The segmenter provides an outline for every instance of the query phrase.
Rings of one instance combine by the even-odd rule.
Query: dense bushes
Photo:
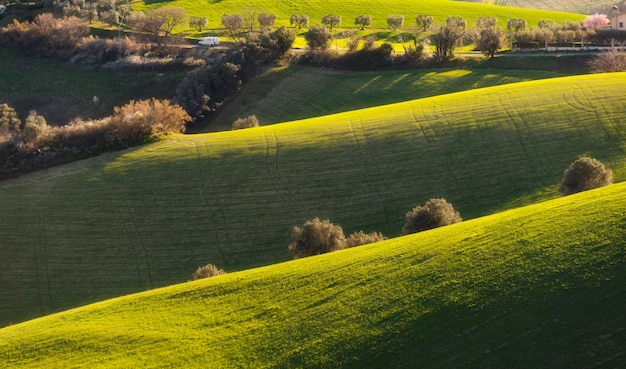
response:
[[[444,199],[438,198],[440,199],[431,199],[426,202],[424,206],[418,206],[406,214],[405,219],[405,224],[402,230],[404,235],[420,232],[426,230],[435,228],[460,222],[463,220],[460,215],[453,207],[453,206]]]
[[[328,220],[322,220],[315,218],[316,219],[306,221],[302,227],[294,227],[292,231],[292,241],[289,246],[288,249],[296,259],[325,253],[343,249],[346,247],[346,239],[342,228],[332,223]]]
[[[232,129],[235,130],[249,128],[257,127],[259,126],[259,122],[256,116],[254,115],[250,115],[250,116],[238,119],[233,122]]]
[[[219,268],[212,264],[207,264],[207,265],[200,267],[197,268],[192,275],[192,279],[195,280],[213,277],[226,274],[226,273],[223,269],[219,269]]]
[[[164,134],[182,132],[190,118],[180,106],[174,105],[167,100],[153,100],[133,101],[122,107],[116,108],[112,116],[96,121],[86,121],[77,120],[67,125],[59,127],[48,127],[44,118],[33,112],[26,119],[23,125],[11,130],[4,130],[0,138],[0,179],[67,162],[115,148],[124,147],[153,140]],[[10,108],[4,108],[4,103],[0,108],[0,123],[5,114],[11,118],[11,122],[16,122]]]
[[[180,47],[170,45],[152,46],[148,43],[139,43],[130,38],[119,38],[115,40],[102,39],[89,35],[89,27],[80,19],[73,16],[59,18],[55,18],[49,12],[37,16],[32,22],[25,21],[20,23],[15,20],[10,24],[0,30],[0,44],[15,49],[20,49],[32,54],[49,57],[53,57],[78,63],[96,65],[134,56],[163,57],[168,56],[178,57],[181,53]]]
[[[192,118],[197,119],[204,118],[207,114],[218,109],[224,103],[234,96],[243,84],[256,75],[267,66],[282,58],[291,47],[295,38],[295,33],[282,27],[275,31],[258,34],[253,33],[249,34],[245,41],[239,43],[225,53],[219,60],[190,72],[178,86],[176,92],[175,102],[183,107]]]
[[[617,72],[621,72],[626,71],[626,55],[622,50],[622,52],[615,50],[610,50],[599,55],[591,59],[588,63],[591,69],[594,73]]]
[[[346,239],[346,248],[354,247],[377,242],[382,241],[386,238],[382,234],[378,232],[366,233],[361,231],[350,234]]]
[[[302,227],[294,227],[292,230],[292,241],[288,248],[295,259],[305,257],[312,256],[376,242],[381,241],[385,239],[381,233],[375,232],[367,234],[361,231],[352,234],[346,239],[342,227],[334,224],[327,220],[322,220],[316,218],[312,220],[306,221]]]
[[[564,172],[563,178],[559,190],[562,195],[569,195],[575,193],[609,185],[613,183],[612,171],[605,168],[601,162],[593,158],[587,157],[581,157],[572,163]]]

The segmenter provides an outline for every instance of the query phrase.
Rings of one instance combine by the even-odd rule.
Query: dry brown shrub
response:
[[[219,269],[219,268],[212,264],[207,264],[207,265],[200,267],[198,267],[194,273],[192,275],[192,279],[195,280],[213,277],[226,274],[226,273],[223,269]]]
[[[605,168],[603,164],[596,159],[588,157],[582,157],[571,163],[569,167],[565,170],[559,191],[564,196],[584,191],[609,185],[613,183],[612,171]]]
[[[589,65],[592,71],[596,73],[615,72],[621,72],[626,71],[626,55],[624,52],[620,52],[616,50],[611,50],[606,52],[602,53],[589,61]]]
[[[361,231],[350,234],[346,240],[346,248],[353,247],[373,243],[385,240],[385,237],[380,232],[365,233]]]
[[[114,108],[114,113],[111,117],[111,124],[115,133],[122,142],[134,142],[168,133],[184,132],[187,124],[191,119],[187,113],[180,106],[173,104],[168,100],[160,100],[154,99],[148,100],[132,101],[126,105]]]
[[[332,223],[328,220],[322,220],[315,218],[316,219],[306,221],[302,227],[294,227],[292,231],[292,241],[288,248],[294,257],[296,259],[325,253],[343,249],[346,247],[346,241],[343,229],[339,226]]]
[[[232,126],[232,130],[235,130],[248,128],[259,127],[259,121],[255,115],[251,115],[249,116],[244,118],[240,118],[234,121]]]
[[[444,199],[441,198],[437,199],[431,199],[426,202],[424,206],[418,206],[406,214],[405,224],[402,230],[404,235],[420,232],[426,230],[435,228],[460,222],[462,221],[460,214]]]

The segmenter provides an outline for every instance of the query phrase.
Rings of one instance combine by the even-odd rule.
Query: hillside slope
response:
[[[415,27],[415,17],[420,14],[433,16],[437,24],[443,24],[448,16],[459,16],[465,18],[472,26],[478,17],[485,16],[492,16],[498,18],[500,24],[505,26],[509,16],[516,18],[523,18],[531,25],[536,25],[540,19],[551,19],[559,23],[568,20],[576,21],[585,18],[579,14],[562,12],[508,7],[447,0],[414,0],[410,1],[392,0],[363,1],[359,0],[330,0],[322,2],[313,0],[304,0],[296,2],[257,0],[248,0],[244,4],[236,0],[226,0],[203,2],[188,0],[175,0],[164,3],[160,1],[144,1],[133,3],[133,8],[137,10],[148,10],[166,5],[184,8],[190,16],[200,16],[207,17],[209,22],[209,28],[221,28],[221,15],[231,13],[245,13],[254,15],[260,12],[271,13],[277,15],[276,24],[288,26],[291,14],[305,14],[309,16],[311,25],[321,23],[322,15],[333,14],[343,17],[340,27],[358,28],[354,25],[354,20],[358,15],[365,14],[372,16],[372,23],[369,29],[388,29],[386,21],[388,16],[398,14],[405,16],[405,24],[403,29],[411,29]]]
[[[622,118],[626,105],[626,73],[559,78],[482,89],[247,130],[173,137],[158,143],[116,154],[76,163],[0,183],[0,201],[3,205],[0,226],[0,324],[4,325],[110,297],[185,281],[198,266],[211,262],[231,272],[290,259],[287,249],[291,228],[315,217],[326,218],[343,226],[346,233],[379,231],[388,237],[400,235],[405,212],[433,197],[445,197],[468,219],[554,197],[564,169],[581,154],[596,157],[613,170],[617,182],[626,178],[626,124]]]
[[[230,102],[224,106],[206,129],[211,130],[225,130],[230,128],[236,119],[254,114],[261,124],[283,122],[325,115],[451,93],[518,82],[565,76],[565,74],[549,71],[529,71],[498,69],[421,69],[394,71],[366,72],[349,72],[326,68],[295,66],[273,70],[253,80]]]
[[[380,243],[116,299],[13,326],[0,330],[0,354],[6,367],[34,368],[49,367],[151,367],[221,368],[227,367],[370,368],[390,367],[397,368],[618,368],[626,366],[626,317],[623,312],[626,283],[626,184],[620,184]]]

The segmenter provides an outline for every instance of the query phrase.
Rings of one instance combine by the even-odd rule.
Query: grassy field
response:
[[[620,2],[609,0],[468,0],[470,1],[479,3],[500,5],[504,6],[519,7],[535,9],[542,9],[560,11],[564,11],[585,14],[591,14],[597,12],[604,12],[605,14],[609,14],[610,9]]]
[[[0,183],[0,201],[3,205],[0,226],[0,324],[4,325],[90,302],[187,280],[196,267],[211,262],[231,272],[290,259],[287,247],[291,228],[313,217],[328,218],[344,227],[345,233],[379,231],[389,237],[400,235],[405,212],[432,197],[445,197],[468,219],[555,197],[564,168],[583,153],[598,158],[614,171],[616,182],[626,179],[625,126],[623,119],[626,73],[559,78],[487,88],[247,130],[175,137],[127,152],[90,159]]]
[[[529,25],[536,25],[540,19],[550,19],[560,23],[566,20],[579,20],[585,18],[580,14],[506,7],[491,5],[445,0],[416,0],[412,1],[390,0],[373,1],[345,0],[341,1],[333,0],[323,2],[311,0],[292,2],[257,0],[250,0],[244,4],[236,0],[227,0],[204,2],[189,0],[177,0],[168,2],[154,1],[141,1],[132,3],[135,10],[147,10],[166,5],[185,8],[190,16],[200,16],[207,17],[209,21],[209,28],[221,28],[221,15],[227,13],[240,13],[252,9],[277,15],[276,24],[288,26],[290,15],[295,14],[309,14],[312,25],[321,23],[322,16],[326,14],[336,14],[342,16],[342,23],[340,27],[356,28],[353,22],[357,15],[366,14],[372,16],[372,22],[371,29],[382,29],[387,28],[386,18],[390,15],[399,14],[405,16],[405,22],[404,29],[411,29],[415,27],[415,17],[421,14],[434,16],[436,25],[442,25],[448,16],[459,16],[465,18],[472,26],[478,17],[491,16],[498,18],[499,24],[506,26],[509,17],[525,19]]]
[[[626,273],[626,184],[620,184],[388,241],[120,298],[0,329],[0,355],[6,368],[76,367],[101,368],[121,367],[250,368],[418,368],[621,368],[626,366],[626,318],[623,311]]]
[[[234,101],[226,106],[207,128],[209,130],[219,130],[230,129],[232,122],[238,118],[254,114],[264,124],[289,121],[325,115],[455,92],[518,82],[562,76],[564,74],[553,72],[509,70],[477,69],[468,70],[450,69],[427,69],[384,72],[371,72],[357,73],[310,67],[290,67],[272,71],[253,81],[238,95]]]
[[[171,98],[175,87],[181,78],[181,73],[171,73],[162,77],[157,77],[157,73],[127,73],[96,71],[83,67],[64,63],[49,58],[45,59],[29,56],[20,52],[0,47],[0,103],[5,102],[16,108],[24,119],[31,110],[35,110],[53,124],[67,124],[73,117],[94,118],[112,114],[114,106],[120,106],[132,99],[155,97]],[[96,96],[98,103],[93,103]]]

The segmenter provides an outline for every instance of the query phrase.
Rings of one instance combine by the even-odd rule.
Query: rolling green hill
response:
[[[459,16],[465,18],[471,26],[479,16],[493,16],[498,18],[500,24],[505,26],[509,17],[525,19],[531,25],[536,25],[540,19],[550,19],[560,23],[566,20],[579,20],[585,17],[579,14],[488,5],[446,0],[415,0],[411,1],[391,0],[368,1],[352,0],[332,0],[323,2],[311,0],[307,0],[295,2],[283,1],[253,0],[248,1],[244,4],[236,0],[226,0],[203,2],[188,0],[175,0],[167,2],[152,1],[133,2],[133,8],[137,10],[147,10],[166,5],[185,8],[190,16],[200,16],[207,17],[209,21],[209,28],[221,28],[221,15],[227,13],[242,13],[251,9],[277,15],[276,25],[289,25],[289,19],[292,14],[305,14],[310,16],[311,24],[321,23],[322,16],[326,14],[334,14],[342,16],[342,23],[340,27],[355,28],[354,21],[357,15],[366,14],[372,16],[372,24],[370,28],[387,28],[386,18],[390,15],[399,14],[405,16],[405,29],[414,28],[416,16],[421,14],[433,16],[437,24],[442,24],[448,16]]]
[[[67,165],[0,183],[3,220],[0,224],[0,324],[4,325],[99,300],[187,280],[195,268],[210,262],[231,272],[290,259],[287,249],[291,228],[313,217],[328,218],[344,227],[345,233],[379,231],[389,237],[400,235],[405,212],[433,197],[445,197],[468,219],[555,197],[562,173],[572,160],[584,154],[596,157],[613,170],[617,182],[626,178],[626,126],[623,120],[626,73],[559,78],[487,88],[247,130],[175,137],[147,146]]]
[[[626,289],[626,184],[620,184],[380,243],[124,297],[0,329],[0,355],[6,368],[78,367],[101,368],[119,367],[252,368],[384,368],[620,368],[626,366],[626,317],[623,312]]]
[[[294,66],[272,71],[250,82],[233,101],[224,107],[207,128],[211,130],[219,130],[230,129],[234,120],[253,114],[260,120],[260,124],[282,122],[319,116],[450,93],[517,82],[563,76],[562,73],[535,70],[455,69],[426,69],[374,72],[348,72],[322,68]]]
[[[591,14],[597,12],[603,12],[607,15],[613,6],[623,3],[623,1],[603,0],[467,0],[469,1],[487,4],[492,4],[505,6],[520,7],[534,9],[541,9],[571,12],[585,14]]]
[[[0,46],[0,103],[7,103],[17,109],[23,120],[32,109],[45,117],[50,124],[65,125],[78,116],[84,119],[97,118],[112,114],[114,106],[122,106],[132,99],[139,99],[151,97],[171,98],[171,92],[182,77],[183,72],[169,73],[164,76],[157,76],[157,72],[149,73],[96,71],[83,66],[72,65],[51,59],[45,59],[29,56],[24,53]]]

